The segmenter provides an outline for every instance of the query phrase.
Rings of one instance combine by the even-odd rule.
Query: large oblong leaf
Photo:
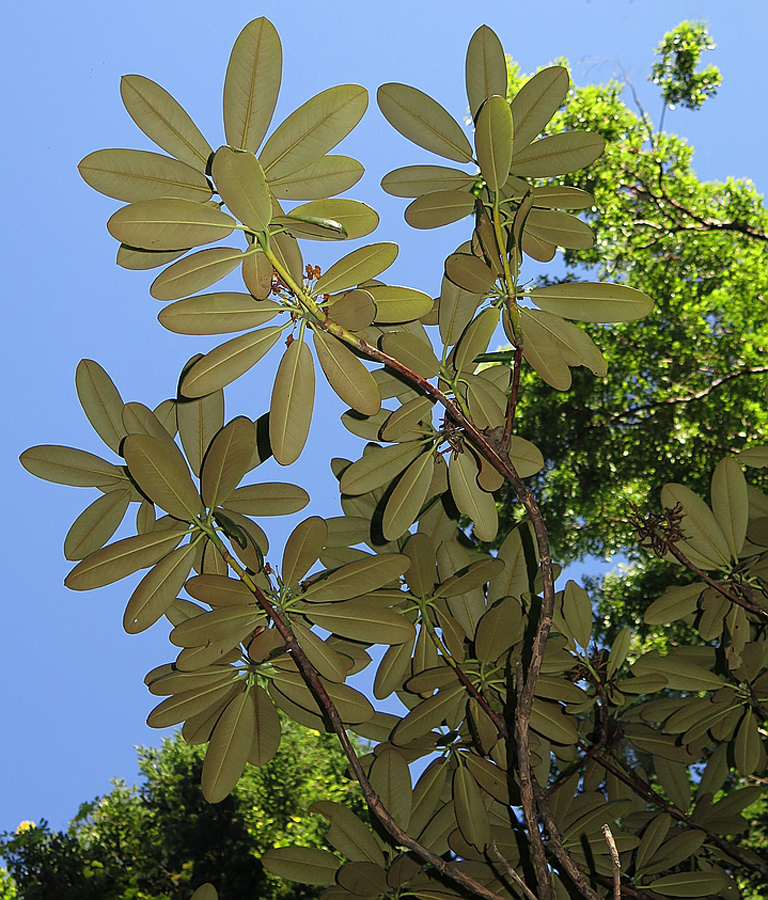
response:
[[[203,173],[184,162],[151,152],[125,149],[105,149],[89,154],[77,165],[81,177],[94,189],[106,195],[122,201],[128,202],[165,197],[173,197],[201,202],[209,200],[212,195],[210,184]]]
[[[318,360],[330,385],[339,397],[349,406],[363,415],[369,416],[377,413],[382,405],[378,387],[371,374],[357,357],[340,341],[318,329],[314,333],[314,345]]]
[[[141,569],[157,563],[180,543],[186,532],[179,527],[168,531],[157,531],[117,541],[97,551],[78,564],[65,579],[65,585],[74,590],[87,590],[107,585],[119,580]]]
[[[308,202],[293,209],[285,219],[289,222],[292,216],[305,217],[311,219],[329,220],[339,224],[343,229],[343,234],[314,235],[314,239],[354,239],[363,237],[375,230],[379,222],[379,216],[373,208],[362,202],[344,198],[328,198]]]
[[[284,585],[289,586],[297,584],[307,573],[317,560],[325,546],[328,536],[328,527],[322,518],[314,516],[304,520],[294,529],[286,542],[282,560],[282,577]]]
[[[364,173],[364,168],[357,160],[341,155],[325,155],[296,171],[276,179],[270,179],[269,187],[273,195],[280,200],[311,200],[327,198],[348,190],[358,182]]]
[[[390,447],[374,447],[359,460],[347,468],[341,478],[340,485],[342,493],[355,495],[366,493],[387,484],[410,464],[422,452],[422,443],[418,441],[402,442]]]
[[[452,495],[459,510],[473,521],[475,534],[480,540],[487,541],[493,540],[498,529],[498,515],[493,495],[482,490],[477,482],[478,465],[473,453],[467,449],[453,456],[449,465],[449,479]]]
[[[507,65],[502,45],[497,35],[487,25],[482,25],[475,32],[470,40],[467,52],[465,67],[466,89],[471,114],[474,118],[485,99],[495,95],[506,97],[507,89]]]
[[[421,196],[414,200],[406,209],[404,215],[406,220],[412,227],[420,229],[429,229],[443,226],[460,220],[471,214],[475,207],[475,199],[473,195],[465,191],[455,190],[438,190]]]
[[[556,246],[568,249],[582,250],[591,248],[594,243],[594,234],[591,227],[573,215],[555,210],[541,209],[532,209],[525,220],[525,233],[540,241],[550,243]]]
[[[215,152],[212,167],[212,174],[221,198],[233,215],[249,228],[257,232],[266,232],[272,217],[272,202],[263,169],[259,161],[252,153],[245,151],[237,151],[224,145]]]
[[[543,130],[564,100],[568,91],[569,79],[568,71],[563,66],[551,66],[540,71],[524,84],[511,103],[515,133],[514,137],[516,152],[521,152]]]
[[[249,22],[241,31],[232,49],[225,77],[223,100],[223,111],[226,140],[230,146],[256,153],[266,133],[276,105],[280,87],[282,71],[282,50],[279,35],[270,21],[263,16]]]
[[[107,373],[99,364],[92,360],[84,359],[78,364],[76,372],[76,387],[80,403],[87,417],[98,434],[113,451],[119,452],[120,444],[126,433],[122,418],[124,404],[119,392]]]
[[[176,444],[171,441],[161,441],[148,435],[133,434],[127,436],[123,444],[123,453],[131,475],[146,496],[171,515],[183,521],[193,521],[201,511],[201,500],[197,489],[192,481],[187,464]]]
[[[296,847],[282,847],[267,851],[261,858],[262,863],[268,872],[279,877],[308,884],[333,885],[335,872],[341,867],[341,861],[331,853],[320,848]]]
[[[164,308],[158,315],[158,319],[165,328],[175,333],[201,335],[221,334],[246,330],[262,325],[274,317],[281,309],[281,305],[269,300],[256,300],[249,294],[234,292],[222,292],[191,297],[176,302]]]
[[[259,158],[269,181],[293,173],[307,166],[324,155],[334,147],[358,124],[368,105],[368,92],[363,86],[348,84],[330,88],[314,96],[295,111],[277,127],[266,143]]]
[[[513,174],[528,177],[548,177],[573,172],[587,167],[601,155],[605,146],[605,140],[599,134],[583,131],[569,131],[549,136],[533,143],[520,152],[515,153],[510,167]]]
[[[749,508],[747,485],[740,464],[732,457],[725,457],[717,466],[712,477],[711,494],[713,513],[725,536],[733,560],[738,560],[746,536]]]
[[[67,533],[64,544],[64,555],[69,560],[80,560],[99,549],[110,539],[121,523],[130,504],[132,492],[130,488],[111,490],[100,497],[86,508],[75,521]]]
[[[130,634],[138,633],[147,629],[159,619],[169,608],[183,587],[193,563],[193,556],[197,548],[192,542],[174,550],[157,563],[144,577],[134,591],[129,600],[124,613],[123,624],[125,631]]]
[[[397,257],[399,250],[398,245],[392,242],[381,242],[358,248],[333,264],[316,282],[314,290],[316,294],[331,294],[349,289],[377,276],[391,265]]]
[[[393,285],[372,285],[367,288],[367,292],[371,295],[376,306],[376,315],[374,321],[378,324],[390,324],[413,321],[419,319],[430,311],[433,305],[433,300],[429,295],[417,289]]]
[[[680,527],[687,540],[678,543],[678,547],[686,556],[690,552],[701,559],[691,560],[708,569],[729,566],[730,554],[726,537],[708,505],[690,489],[680,484],[671,483],[664,486],[661,495],[661,502],[665,508],[674,509],[679,503],[683,516]]]
[[[217,241],[230,235],[236,224],[234,219],[221,211],[218,207],[182,199],[165,198],[139,201],[122,208],[112,215],[107,224],[110,234],[118,240],[133,247],[149,250],[179,250]]]
[[[388,500],[383,514],[382,531],[386,540],[396,540],[404,534],[416,519],[426,499],[434,472],[434,455],[431,448],[429,448],[410,464],[401,477]]]
[[[201,171],[205,170],[212,149],[186,112],[168,92],[150,79],[137,75],[126,75],[121,80],[120,91],[126,110],[142,131],[155,143],[174,157]]]
[[[201,784],[204,797],[210,803],[218,803],[227,797],[234,788],[245,767],[251,748],[256,722],[255,706],[246,688],[229,702],[215,726],[206,753],[202,771]]]
[[[181,390],[186,397],[200,397],[218,390],[240,377],[261,359],[276,343],[285,326],[268,326],[267,328],[256,330],[232,339],[219,346],[196,362],[189,370],[181,385]]]
[[[475,133],[475,143],[478,162],[484,179],[489,189],[495,193],[506,183],[512,158],[513,144],[513,122],[510,107],[504,96],[491,96],[483,104],[477,117]]]
[[[212,439],[224,425],[224,399],[222,391],[216,391],[198,398],[189,399],[179,396],[175,403],[176,419],[180,440],[190,466],[195,474],[199,475],[205,453]],[[192,363],[201,357],[195,357],[186,366],[181,379]]]
[[[438,102],[418,89],[400,83],[387,83],[378,88],[377,97],[379,108],[391,125],[408,139],[420,146],[443,157],[460,162],[469,162],[472,158],[471,146],[462,127]]]
[[[309,501],[309,494],[302,488],[296,485],[277,482],[246,485],[236,489],[229,497],[227,501],[227,509],[235,511],[245,515],[263,516],[286,515],[297,512],[304,508]]]
[[[252,420],[243,417],[237,417],[230,422],[216,435],[207,451],[204,459],[200,477],[201,496],[206,507],[211,508],[225,503],[248,471],[255,447],[256,435]]]
[[[362,559],[348,564],[312,582],[303,594],[305,598],[314,602],[336,602],[358,597],[371,591],[377,590],[400,576],[406,571],[410,563],[409,558],[400,554],[367,555]]]
[[[382,189],[393,196],[406,197],[419,197],[424,194],[436,191],[452,190],[469,192],[476,182],[477,178],[461,170],[442,166],[415,165],[399,168],[389,173],[382,179],[381,184]]]
[[[157,277],[150,287],[150,294],[156,299],[163,301],[177,300],[209,287],[224,278],[242,264],[244,255],[240,248],[218,247],[204,250],[189,255],[170,266]]]
[[[51,482],[75,486],[98,487],[110,487],[128,483],[122,469],[93,454],[78,449],[54,445],[38,445],[23,452],[20,457],[20,461],[24,468],[35,476]]]
[[[318,603],[304,610],[305,615],[317,625],[335,634],[357,641],[395,645],[412,642],[415,636],[415,628],[409,620],[393,610],[382,607],[380,603],[362,597],[341,602],[325,603]]]
[[[310,350],[303,339],[293,341],[286,351],[280,363],[273,388],[270,407],[269,426],[270,443],[276,461],[282,465],[290,465],[298,458],[306,442],[313,412],[315,383],[314,367]]]

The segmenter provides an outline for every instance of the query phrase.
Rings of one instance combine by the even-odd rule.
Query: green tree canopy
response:
[[[216,805],[203,800],[200,782],[204,754],[201,747],[189,746],[178,734],[164,740],[159,748],[140,748],[138,758],[143,781],[136,787],[117,780],[109,793],[83,805],[66,830],[54,831],[44,822],[4,834],[0,847],[20,900],[160,900],[187,900],[198,884],[215,881],[221,900],[257,897],[261,900],[302,900],[320,895],[317,888],[283,882],[265,871],[259,859],[266,850],[295,842],[314,847],[325,847],[326,820],[306,812],[313,801],[331,799],[362,810],[359,791],[345,776],[346,760],[333,735],[307,730],[287,720],[283,724],[281,746],[273,760],[261,768],[249,766],[231,795]]]

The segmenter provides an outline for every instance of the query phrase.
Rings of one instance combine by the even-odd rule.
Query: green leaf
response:
[[[370,372],[345,344],[317,328],[314,332],[314,345],[318,360],[330,385],[343,402],[363,415],[373,415],[380,409],[381,403],[378,387]]]
[[[266,852],[261,858],[262,863],[268,872],[281,878],[308,884],[333,885],[335,873],[342,866],[340,860],[328,851],[313,848],[297,847],[280,847]]]
[[[90,555],[76,566],[65,579],[65,585],[74,590],[88,590],[113,583],[143,568],[153,565],[158,562],[178,545],[186,534],[186,529],[182,530],[180,525],[169,531],[157,531],[128,538],[112,543]]]
[[[412,801],[412,785],[407,760],[397,749],[391,747],[383,750],[375,756],[369,775],[370,783],[387,809],[401,829],[408,830]]]
[[[230,497],[244,476],[250,470],[250,463],[255,447],[256,435],[252,420],[238,416],[225,426],[212,441],[205,456],[200,477],[201,494],[205,506],[209,508],[224,504]]]
[[[488,26],[483,25],[476,30],[470,40],[467,52],[465,68],[466,78],[466,89],[471,114],[474,118],[485,100],[495,94],[505,98],[507,91],[507,66],[504,52],[498,36]]]
[[[288,586],[297,585],[318,559],[325,546],[328,535],[328,527],[322,518],[315,516],[305,520],[294,528],[286,543],[282,559],[282,575],[283,583]]]
[[[726,884],[725,877],[713,872],[682,872],[657,879],[649,884],[648,888],[663,896],[689,898],[710,897],[719,892]]]
[[[24,468],[35,476],[52,482],[76,486],[99,487],[105,488],[127,484],[126,476],[120,468],[88,452],[72,448],[55,445],[40,445],[28,449],[21,454],[20,461]]]
[[[487,812],[478,786],[471,774],[465,766],[460,765],[454,770],[453,781],[453,795],[456,818],[460,830],[465,840],[482,852],[491,840],[491,831]]]
[[[729,567],[730,555],[728,544],[721,528],[707,504],[687,487],[679,484],[666,484],[662,490],[661,503],[665,508],[674,509],[678,503],[683,513],[681,528],[686,540],[677,543],[677,548],[687,555],[692,554],[692,560],[706,569]]]
[[[100,497],[86,508],[75,521],[68,532],[64,544],[64,555],[69,560],[80,560],[99,549],[111,538],[121,523],[131,501],[132,489],[127,488],[112,490]]]
[[[378,865],[384,862],[382,853],[371,830],[362,822],[358,816],[341,803],[321,800],[313,802],[308,811],[312,813],[318,813],[328,819],[331,825],[327,838],[337,850],[350,860],[357,861],[368,861]]]
[[[591,248],[594,244],[594,234],[590,226],[571,214],[547,209],[532,209],[526,218],[524,227],[527,234],[541,241],[568,249],[583,250]]]
[[[345,238],[354,239],[363,237],[371,233],[378,226],[379,218],[375,210],[371,207],[358,201],[341,198],[329,198],[309,202],[294,208],[287,218],[298,217],[321,219],[328,219],[342,226]]]
[[[483,259],[468,253],[453,253],[445,259],[445,274],[452,282],[464,291],[482,296],[486,295],[492,288],[496,280],[494,273]]]
[[[209,803],[218,803],[227,797],[235,787],[245,767],[251,748],[256,724],[255,707],[246,688],[232,699],[222,713],[214,728],[203,765],[201,783],[203,795]]]
[[[717,466],[712,476],[711,495],[713,513],[725,536],[732,560],[738,560],[746,536],[749,508],[747,485],[740,464],[732,457],[725,457]]]
[[[524,357],[545,382],[557,390],[567,391],[571,384],[570,370],[562,352],[563,345],[545,324],[546,320],[541,320],[534,315],[535,311],[520,307],[519,311],[523,334],[525,339],[523,351]]]
[[[231,339],[204,356],[192,366],[182,383],[181,389],[186,397],[199,397],[219,390],[241,376],[256,364],[277,342],[285,326],[270,326]]]
[[[380,110],[394,128],[414,143],[443,157],[464,163],[472,160],[472,149],[460,124],[436,101],[418,89],[403,84],[387,83],[378,88],[377,99]]]
[[[200,251],[187,256],[170,266],[155,279],[150,288],[150,293],[154,298],[162,301],[177,300],[213,285],[228,275],[243,263],[244,253],[239,248],[218,247]]]
[[[352,288],[377,276],[391,265],[397,257],[399,248],[394,242],[383,242],[365,246],[351,252],[331,266],[315,283],[314,291],[316,295],[334,293]]]
[[[402,536],[417,518],[426,499],[434,472],[435,466],[433,448],[429,448],[412,462],[404,472],[388,500],[383,514],[382,525],[382,533],[387,540],[395,540]]]
[[[385,448],[373,447],[359,460],[348,467],[342,476],[340,486],[342,493],[356,495],[366,493],[387,484],[408,466],[422,451],[422,442],[404,442]]]
[[[465,703],[465,689],[462,684],[458,683],[454,685],[442,688],[433,695],[420,703],[409,712],[399,723],[392,737],[393,743],[404,747],[412,740],[421,737],[437,726],[448,716],[452,716],[458,705]]]
[[[578,742],[578,733],[574,719],[565,715],[561,706],[536,698],[531,711],[531,728],[549,740],[559,744],[569,745]]]
[[[443,226],[461,220],[474,212],[475,206],[475,199],[472,194],[465,191],[455,190],[437,190],[419,197],[409,204],[405,211],[405,219],[412,227],[420,229],[429,229]]]
[[[489,190],[496,193],[503,187],[507,180],[511,164],[513,147],[513,121],[510,107],[504,95],[487,97],[477,116],[475,132],[475,143],[478,163]]]
[[[402,575],[409,567],[409,558],[400,554],[366,555],[364,558],[327,573],[323,573],[307,587],[304,593],[305,598],[314,602],[334,602],[346,600],[377,590]]]
[[[250,692],[255,708],[255,726],[254,737],[249,754],[248,761],[251,765],[261,766],[265,765],[273,759],[279,749],[281,738],[281,722],[274,705],[264,689],[257,684],[252,686]]]
[[[542,131],[565,100],[569,84],[568,70],[561,66],[551,66],[540,71],[524,84],[511,103],[514,126],[515,151],[519,153],[532,142],[537,135]]]
[[[577,319],[581,321],[608,323],[634,320],[648,315],[653,307],[653,301],[641,291],[623,285],[600,283],[566,283],[530,290],[524,294],[544,311],[570,319]]]
[[[212,150],[208,143],[185,111],[169,93],[150,79],[137,75],[126,75],[121,80],[120,89],[123,102],[128,113],[142,131],[155,143],[168,153],[198,170],[205,171]]]
[[[107,224],[110,234],[118,240],[133,247],[149,250],[179,250],[217,241],[231,234],[236,224],[234,219],[221,211],[218,207],[182,199],[166,198],[140,201],[122,208],[112,215]]]
[[[87,417],[97,433],[108,446],[118,454],[121,442],[126,433],[123,423],[123,402],[118,390],[104,369],[95,361],[84,359],[78,364],[76,372],[76,385],[79,401]]]
[[[605,140],[600,135],[584,131],[569,131],[546,137],[529,145],[520,151],[516,151],[510,167],[513,174],[526,177],[548,177],[573,172],[587,167],[601,155],[605,147]]]
[[[438,322],[441,338],[446,345],[450,346],[456,343],[473,317],[482,299],[482,295],[465,291],[445,277],[443,277],[438,312]]]
[[[243,689],[240,683],[232,684],[232,677],[235,670],[229,669],[230,678],[226,681],[207,679],[190,690],[174,694],[156,706],[148,716],[147,723],[150,727],[162,728],[177,724],[212,707],[217,706],[222,700]]]
[[[317,94],[292,113],[273,133],[265,145],[260,155],[261,163],[267,176],[270,181],[299,171],[327,153],[352,131],[362,117],[368,105],[368,95],[366,89],[358,85],[349,84],[336,86]]]
[[[224,425],[224,400],[222,391],[216,391],[202,397],[193,399],[180,398],[175,402],[177,424],[181,443],[188,461],[194,473],[199,474],[205,453],[212,439]],[[203,357],[197,356],[190,361],[183,371],[180,381],[182,381],[191,364]]]
[[[173,251],[153,251],[133,248],[121,243],[116,258],[116,264],[127,269],[141,271],[163,266],[177,259],[185,253],[189,248]]]
[[[280,87],[282,70],[282,50],[279,35],[270,21],[263,17],[250,21],[239,34],[230,56],[225,78],[223,102],[224,124],[227,143],[231,146],[256,153],[267,131],[276,105]]]
[[[658,625],[667,624],[682,618],[692,613],[696,610],[704,585],[700,582],[685,586],[672,586],[667,589],[664,594],[649,605],[644,614],[644,621],[650,625]]]
[[[269,300],[256,300],[249,294],[233,292],[205,294],[178,301],[162,309],[157,318],[165,328],[175,333],[200,335],[221,334],[246,330],[262,325],[271,320],[281,309],[281,305]]]
[[[264,516],[287,515],[300,511],[309,503],[309,494],[302,488],[293,484],[279,483],[262,483],[260,484],[246,485],[236,489],[227,499],[227,508],[245,515]]]
[[[373,716],[374,710],[365,696],[347,685],[335,683],[322,678],[320,679],[343,721],[347,724],[355,724],[367,721]],[[299,672],[279,672],[272,677],[272,684],[290,700],[316,716],[321,715],[320,707]]]
[[[133,434],[126,437],[123,446],[124,456],[131,475],[145,495],[172,516],[185,521],[193,521],[201,511],[201,500],[197,489],[192,481],[186,462],[177,446],[172,441],[160,441],[148,435]]]
[[[498,515],[493,495],[482,490],[477,483],[477,477],[479,470],[475,455],[466,448],[464,451],[453,456],[449,464],[449,479],[452,496],[459,510],[470,518],[474,524],[474,533],[481,541],[492,541],[496,535],[498,528]]]
[[[486,350],[498,324],[499,310],[492,306],[480,313],[466,328],[451,357],[451,361],[454,368],[458,373],[464,372],[473,373],[477,367],[476,358]]]
[[[432,398],[425,396],[420,396],[403,404],[400,408],[389,415],[380,431],[381,439],[387,441],[399,441],[419,438],[423,433],[428,432],[432,417],[432,412],[435,402]],[[395,346],[398,352],[390,354],[402,360],[403,345],[398,341]],[[406,335],[405,331],[394,335],[385,335],[386,338]],[[415,339],[419,347],[426,347],[419,339]],[[429,357],[426,361],[427,366],[431,364]],[[386,346],[391,343],[387,339]],[[429,424],[423,426],[422,421]],[[408,348],[411,349],[410,342]]]
[[[436,166],[417,165],[399,168],[387,174],[381,181],[381,186],[384,191],[394,196],[414,198],[436,191],[458,191],[467,192],[471,191],[476,181],[475,177],[461,170],[448,167]]]
[[[242,275],[245,286],[254,299],[261,301],[266,300],[271,292],[274,270],[271,262],[256,244],[249,248],[257,252],[246,253],[243,259]]]
[[[413,321],[419,319],[430,311],[433,305],[433,300],[429,295],[416,289],[406,287],[385,285],[377,285],[366,288],[372,296],[376,306],[376,316],[374,320],[377,324],[390,324]]]
[[[351,331],[361,331],[367,328],[374,320],[376,313],[376,307],[371,294],[366,290],[352,290],[342,295],[330,298],[328,315],[338,325]]]
[[[151,152],[123,149],[106,149],[89,154],[77,165],[81,176],[93,189],[114,198],[129,203],[141,200],[172,197],[202,202],[211,199],[212,191],[206,176],[197,169],[177,160]]]
[[[575,582],[570,579],[566,584],[562,598],[562,608],[563,618],[568,630],[568,635],[574,638],[579,645],[586,649],[590,642],[593,625],[593,614],[592,605],[587,591]]]
[[[157,621],[168,609],[182,589],[193,563],[193,556],[197,548],[192,542],[174,550],[157,563],[143,578],[130,597],[123,618],[123,627],[128,634],[135,634],[145,630]]]
[[[297,460],[307,440],[314,404],[315,375],[311,352],[302,338],[293,341],[286,351],[279,365],[273,388],[269,420],[269,437],[275,460],[282,465],[289,465]]]
[[[356,160],[342,155],[327,155],[315,160],[303,168],[279,178],[269,180],[269,187],[273,195],[280,200],[313,200],[327,198],[348,190],[358,182],[364,173],[364,167]]]
[[[765,767],[766,756],[758,722],[750,710],[745,712],[737,731],[734,746],[734,760],[740,775],[746,778],[756,772],[762,771]]]
[[[272,202],[269,188],[261,165],[258,160],[252,153],[245,151],[237,151],[224,145],[215,152],[212,167],[212,172],[219,194],[231,213],[247,227],[256,232],[266,232],[272,217]]]
[[[218,900],[218,894],[214,886],[210,883],[206,883],[197,888],[190,899],[191,900]]]

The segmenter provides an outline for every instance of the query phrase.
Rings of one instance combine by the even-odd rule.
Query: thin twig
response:
[[[525,883],[518,873],[504,857],[499,850],[495,840],[492,844],[492,849],[498,861],[501,865],[505,873],[520,889],[528,900],[539,900],[536,896]]]
[[[621,863],[617,847],[610,827],[607,823],[602,826],[603,834],[609,849],[612,861],[613,877],[613,896],[614,900],[621,900]]]

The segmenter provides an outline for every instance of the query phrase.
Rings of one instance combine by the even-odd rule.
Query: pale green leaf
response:
[[[237,488],[227,499],[227,508],[245,515],[263,516],[288,515],[299,511],[305,507],[309,501],[309,495],[302,487],[285,483],[260,483]]]
[[[452,495],[459,510],[470,518],[474,525],[474,533],[482,541],[493,541],[498,529],[498,515],[493,495],[482,490],[477,483],[477,477],[479,470],[475,455],[466,448],[463,452],[453,456],[449,465],[449,479]]]
[[[337,223],[343,227],[344,234],[340,236],[349,239],[354,239],[363,237],[375,230],[379,222],[378,213],[371,207],[358,201],[342,198],[327,198],[308,202],[293,209],[286,219],[297,216],[320,219],[327,219]],[[337,239],[339,235],[330,236]]]
[[[97,433],[112,450],[119,452],[121,442],[126,433],[122,420],[123,402],[118,390],[104,369],[93,360],[84,359],[78,364],[76,372],[76,387],[80,403],[87,417]]]
[[[163,266],[177,259],[185,253],[189,248],[173,251],[153,251],[134,248],[121,243],[116,256],[116,264],[127,269],[141,271]]]
[[[519,176],[532,177],[547,177],[569,173],[585,168],[597,159],[604,152],[605,140],[599,134],[583,131],[568,131],[546,137],[529,145],[520,151],[516,150],[511,163],[511,172]]]
[[[333,602],[346,600],[377,590],[400,576],[408,569],[409,558],[400,554],[366,555],[364,558],[327,573],[323,573],[306,588],[304,595],[306,599],[319,602]]]
[[[150,293],[154,298],[162,301],[177,300],[209,287],[224,278],[243,263],[244,253],[239,248],[218,247],[204,250],[189,255],[168,267],[155,279],[150,288]]]
[[[206,753],[202,771],[201,785],[204,797],[210,803],[218,803],[227,797],[234,788],[244,769],[250,752],[256,723],[255,707],[246,688],[229,702],[215,726]]]
[[[511,164],[513,147],[513,121],[510,107],[504,95],[487,97],[476,117],[475,142],[478,164],[489,191],[496,193],[503,187],[507,180]]]
[[[725,457],[717,466],[712,476],[711,495],[713,513],[725,536],[733,561],[738,560],[746,535],[748,521],[749,505],[746,482],[740,464],[732,457]]]
[[[181,389],[186,397],[199,397],[219,390],[238,378],[258,362],[277,342],[285,326],[267,326],[269,327],[247,333],[224,343],[200,359],[189,371],[183,381]]]
[[[483,25],[476,30],[470,40],[467,52],[465,67],[466,89],[471,115],[475,117],[483,102],[494,94],[505,98],[507,91],[507,67],[504,52],[498,36],[488,26]]]
[[[283,553],[281,577],[285,586],[294,586],[304,577],[317,560],[325,546],[328,536],[328,527],[322,518],[313,516],[298,524],[287,540]]]
[[[136,150],[118,149],[107,149],[94,152],[85,157],[78,166],[81,177],[95,190],[121,201],[128,202],[165,197],[173,197],[201,202],[211,199],[212,192],[207,179],[199,170],[177,160],[159,154]]]
[[[289,465],[297,460],[306,442],[313,412],[315,383],[314,368],[311,353],[303,339],[293,341],[286,351],[279,365],[273,389],[270,407],[269,426],[270,442],[275,459],[280,465]]]
[[[128,634],[135,634],[145,630],[157,621],[166,612],[181,590],[187,578],[193,562],[193,555],[197,549],[194,544],[190,543],[174,550],[157,563],[142,579],[132,594],[126,607],[123,619],[123,627]]]
[[[487,812],[478,786],[474,779],[465,766],[459,765],[454,772],[453,781],[453,795],[456,819],[460,830],[466,841],[481,851],[490,843],[491,838],[490,825]]]
[[[346,494],[363,494],[387,484],[408,466],[422,451],[422,442],[404,442],[385,448],[374,447],[359,460],[347,468],[342,476],[340,484],[341,491]]]
[[[436,191],[457,191],[470,192],[476,181],[476,177],[457,169],[439,166],[416,165],[396,169],[384,176],[381,182],[382,189],[393,196],[415,198]]]
[[[571,214],[547,209],[532,209],[526,218],[524,228],[527,233],[540,241],[568,249],[583,250],[591,248],[594,244],[594,234],[590,226]]]
[[[250,468],[250,463],[255,447],[256,435],[252,420],[242,417],[237,417],[226,425],[214,438],[206,453],[201,472],[200,486],[204,505],[209,508],[224,504],[231,495]]]
[[[350,331],[361,331],[367,328],[373,322],[376,315],[376,306],[370,293],[366,290],[351,290],[343,295],[330,298],[328,316],[337,324]]]
[[[224,426],[224,402],[223,393],[219,390],[198,398],[190,399],[179,397],[175,404],[179,436],[186,456],[194,473],[199,474],[205,453],[213,437]],[[191,363],[203,357],[197,356],[188,363],[182,374],[182,380]]]
[[[544,311],[570,319],[575,319],[586,322],[608,323],[634,320],[648,315],[653,307],[653,301],[641,291],[623,285],[602,283],[565,283],[529,290],[525,295]]]
[[[433,306],[433,300],[429,295],[416,289],[398,286],[368,286],[367,290],[372,296],[376,306],[376,316],[374,321],[378,324],[390,324],[414,321],[427,314]]]
[[[514,126],[515,151],[519,153],[528,146],[546,126],[562,104],[568,91],[569,79],[567,70],[561,66],[551,66],[540,71],[521,87],[511,104]]]
[[[224,145],[215,152],[212,167],[212,174],[221,198],[232,214],[248,228],[256,232],[266,232],[272,216],[272,202],[263,169],[258,159],[251,152],[235,150]]]
[[[358,412],[365,416],[375,415],[381,407],[381,401],[378,388],[370,372],[346,345],[330,335],[317,328],[314,332],[314,345],[318,360],[330,385],[343,402]]]
[[[76,486],[111,487],[128,484],[127,479],[122,469],[92,454],[78,449],[54,445],[41,445],[27,449],[21,454],[20,461],[24,468],[35,476],[52,482]]]
[[[232,684],[232,677],[235,670],[228,669],[229,678],[223,681],[218,679],[206,679],[190,690],[176,693],[164,700],[154,708],[147,718],[147,724],[151,727],[162,728],[177,724],[208,709],[217,705],[223,700],[230,699],[234,692],[242,690],[241,684]]]
[[[133,247],[149,250],[179,250],[217,241],[230,235],[236,224],[234,219],[221,211],[218,207],[182,199],[165,198],[139,201],[122,208],[112,215],[107,224],[110,234],[118,240]]]
[[[270,300],[256,300],[249,294],[233,292],[223,292],[196,296],[181,300],[163,308],[158,316],[160,323],[168,330],[176,333],[200,335],[221,334],[251,329],[264,324],[273,318],[281,309],[280,305]]]
[[[421,337],[406,331],[398,331],[384,334],[380,342],[381,349],[388,355],[393,357],[420,376],[428,379],[437,375],[440,369],[440,363],[435,355],[432,345],[424,341]],[[419,396],[416,401],[427,400],[427,405],[420,405],[423,415],[427,415],[434,401]]]
[[[374,759],[369,775],[371,784],[386,808],[400,827],[407,831],[410,819],[412,800],[412,785],[407,760],[397,749],[390,747],[377,754]]]
[[[408,466],[398,482],[388,500],[383,514],[382,525],[383,536],[388,540],[395,540],[403,535],[416,519],[427,497],[434,471],[434,456],[431,446]]]
[[[330,294],[349,289],[377,276],[392,264],[398,255],[398,245],[391,242],[383,242],[365,246],[351,252],[331,266],[316,282],[314,289],[315,294]]]
[[[483,259],[468,253],[453,253],[445,259],[445,273],[448,279],[464,291],[482,296],[486,295],[492,288],[496,279],[494,273]]]
[[[281,878],[308,884],[329,885],[333,884],[335,874],[341,865],[340,860],[328,851],[304,847],[280,847],[266,852],[261,858],[262,863],[268,872]]]
[[[420,196],[409,204],[404,213],[405,219],[412,227],[420,229],[429,229],[443,226],[460,220],[473,213],[475,206],[475,198],[470,192],[455,190],[438,190]]]
[[[99,549],[112,537],[122,521],[130,503],[132,492],[130,488],[112,490],[100,497],[86,508],[75,521],[67,533],[64,544],[64,555],[69,560],[80,560]]]
[[[445,277],[443,277],[438,309],[438,323],[442,340],[446,345],[451,346],[458,341],[466,327],[472,319],[483,297],[479,294],[473,294],[462,289]]]
[[[274,705],[264,689],[256,683],[250,690],[255,709],[255,727],[253,741],[249,752],[248,761],[251,765],[261,766],[265,765],[273,759],[279,749],[281,738],[281,722]]]
[[[327,198],[346,191],[357,183],[364,173],[364,167],[356,160],[342,155],[327,155],[315,160],[304,167],[280,178],[269,180],[269,187],[275,197],[281,200],[313,200]]]
[[[665,508],[674,509],[679,503],[683,516],[680,527],[687,540],[676,543],[678,548],[684,553],[693,553],[698,559],[691,559],[698,564],[704,563],[703,568],[709,569],[729,566],[730,558],[729,548],[725,535],[708,505],[688,488],[679,484],[666,484],[662,490],[661,503]]]
[[[247,289],[254,298],[261,301],[266,300],[271,292],[274,273],[272,263],[260,249],[258,243],[249,248],[256,252],[249,252],[244,255],[242,269],[242,278]]]
[[[384,859],[381,851],[371,831],[360,819],[357,815],[342,804],[337,802],[321,800],[313,802],[308,811],[322,815],[331,822],[331,830],[328,834],[328,839],[339,852],[349,859],[355,861],[367,861],[378,864],[383,863]]]
[[[185,521],[193,521],[201,511],[201,500],[197,489],[192,481],[187,464],[177,446],[171,441],[160,441],[148,435],[133,434],[126,437],[123,446],[124,457],[132,477],[146,496],[172,516]]]

